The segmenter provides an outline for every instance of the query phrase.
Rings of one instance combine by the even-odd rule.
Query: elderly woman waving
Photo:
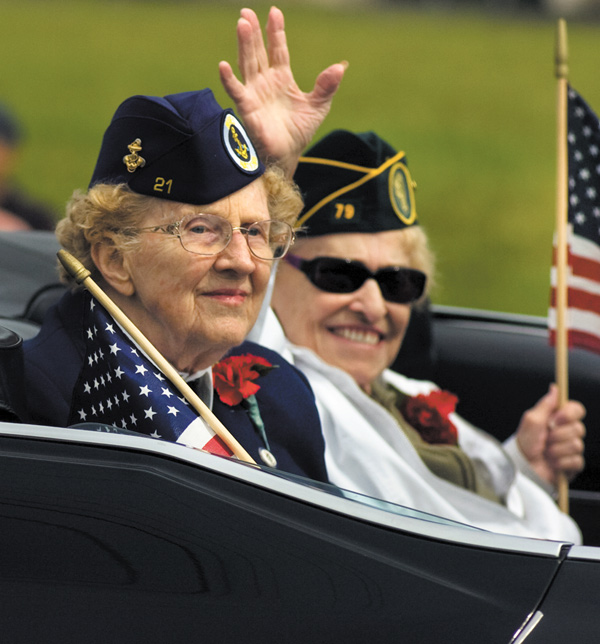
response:
[[[93,278],[162,355],[195,389],[208,406],[256,461],[326,481],[321,431],[312,393],[303,376],[273,352],[243,341],[259,313],[274,260],[284,257],[294,239],[291,224],[302,205],[296,190],[279,170],[264,167],[243,127],[231,110],[222,110],[209,89],[161,97],[133,96],[119,106],[105,134],[88,192],[75,192],[56,231],[61,244],[89,270]],[[190,409],[143,351],[94,299],[65,276],[74,287],[46,317],[40,335],[25,344],[28,408],[32,422],[65,426],[91,421],[203,448],[208,442]]]

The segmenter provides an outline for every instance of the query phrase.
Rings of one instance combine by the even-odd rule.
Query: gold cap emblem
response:
[[[142,150],[141,141],[138,137],[132,143],[127,146],[130,152],[130,154],[123,157],[123,161],[127,167],[128,172],[133,173],[139,167],[143,167],[146,163],[145,159],[138,154]]]
[[[241,124],[233,114],[227,113],[222,125],[222,139],[226,150],[229,156],[240,169],[247,173],[253,173],[257,171],[259,167],[259,160],[254,148]]]
[[[403,163],[398,162],[391,167],[389,173],[389,195],[391,204],[394,211],[398,217],[407,227],[416,222],[417,215],[415,207],[414,190],[416,186],[410,175],[407,167]]]

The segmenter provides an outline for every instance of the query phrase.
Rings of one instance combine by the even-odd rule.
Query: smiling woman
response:
[[[295,177],[305,200],[301,221],[305,236],[279,267],[271,301],[276,317],[269,318],[260,340],[285,354],[304,372],[315,391],[325,437],[327,470],[331,481],[344,488],[498,532],[549,538],[581,539],[576,524],[558,509],[549,493],[560,463],[582,466],[583,407],[572,400],[559,409],[554,390],[524,415],[515,435],[504,447],[453,412],[458,398],[431,383],[409,379],[388,369],[400,350],[413,308],[426,293],[426,280],[432,275],[433,261],[425,233],[419,226],[406,158],[375,133],[335,130],[313,145],[299,161]],[[533,443],[541,446],[539,451],[530,449]],[[550,423],[558,430],[549,432]]]
[[[121,103],[106,131],[88,191],[75,193],[56,232],[60,243],[85,266],[108,297],[176,370],[186,379],[255,461],[326,481],[321,431],[312,391],[299,373],[276,353],[243,341],[258,317],[274,259],[284,256],[293,240],[291,225],[302,204],[296,188],[280,171],[263,167],[244,129],[231,110],[222,110],[209,89],[164,97],[134,96]],[[91,421],[224,454],[228,451],[208,437],[202,420],[179,399],[177,390],[135,340],[127,334],[94,297],[82,291],[66,271],[62,277],[74,287],[47,315],[39,335],[25,344],[28,414],[34,422],[64,426]],[[252,397],[244,396],[234,404],[213,391],[211,367],[226,355],[240,355],[268,368],[256,374]],[[299,405],[303,410],[302,421],[294,411]]]
[[[231,347],[241,344],[258,315],[270,273],[270,263],[252,256],[242,234],[233,235],[230,243],[219,251],[204,256],[192,253],[177,242],[176,238],[146,231],[141,233],[141,242],[136,252],[125,255],[114,254],[111,244],[97,244],[92,247],[92,258],[102,274],[102,281],[109,295],[127,314],[146,336],[156,339],[156,346],[178,370],[193,373],[211,366]],[[259,218],[268,222],[267,194],[262,181],[258,180],[225,197],[199,209],[207,210],[227,223],[249,225]],[[190,205],[170,204],[156,200],[156,204],[144,217],[145,228],[154,229],[165,215],[177,220]]]
[[[381,286],[373,279],[366,279],[350,292],[334,292],[332,288],[317,285],[286,261],[278,270],[277,283],[272,300],[272,305],[292,343],[310,348],[325,360],[349,373],[365,391],[370,392],[371,384],[380,373],[391,364],[399,351],[410,317],[411,303],[422,295],[423,288],[416,292],[417,296],[400,303],[383,299]],[[350,258],[372,271],[411,265],[403,243],[406,232],[398,230],[388,230],[375,235],[364,233],[322,235],[299,243],[295,248],[295,256],[310,260],[320,259],[339,260]]]

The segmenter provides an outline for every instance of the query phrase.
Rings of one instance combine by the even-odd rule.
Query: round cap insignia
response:
[[[404,164],[399,162],[395,164],[390,168],[389,175],[389,191],[390,201],[395,212],[401,221],[407,225],[411,225],[416,220],[416,213],[412,179],[411,178],[408,169]]]
[[[256,152],[247,134],[239,120],[232,113],[227,113],[223,121],[223,126],[222,135],[225,148],[229,156],[240,169],[247,173],[254,173],[259,167],[259,160]]]

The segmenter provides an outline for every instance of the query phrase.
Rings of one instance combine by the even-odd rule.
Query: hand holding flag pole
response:
[[[565,20],[558,20],[555,56],[557,84],[557,186],[556,209],[556,329],[555,352],[555,373],[559,396],[559,408],[568,401],[568,360],[567,289],[568,244],[567,235],[568,209],[568,152],[567,137],[568,131],[567,108],[568,74],[567,34]],[[559,473],[557,478],[558,500],[559,507],[564,513],[569,513],[568,482],[565,473]]]
[[[125,314],[93,280],[89,271],[74,257],[66,251],[61,249],[58,253],[58,257],[63,266],[75,280],[86,288],[135,341],[139,346],[173,384],[215,433],[229,448],[234,455],[239,459],[246,462],[256,464],[253,459],[183,379],[177,371],[142,333]]]

